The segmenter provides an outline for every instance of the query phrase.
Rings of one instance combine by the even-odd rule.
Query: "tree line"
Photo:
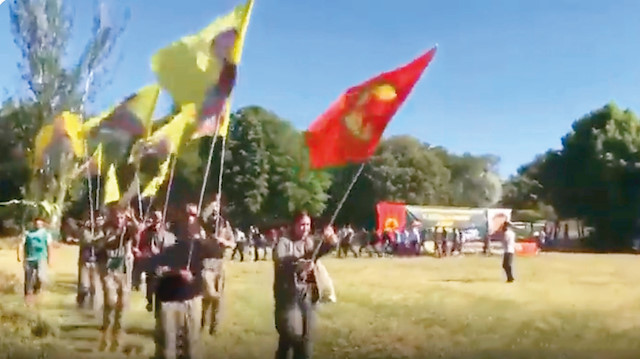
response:
[[[549,150],[539,155],[532,161],[520,167],[517,174],[511,177],[504,185],[503,204],[529,213],[537,211],[539,216],[561,219],[576,219],[595,229],[585,240],[588,246],[604,250],[624,250],[630,248],[633,239],[638,235],[640,212],[640,120],[631,110],[623,110],[612,102],[576,120],[567,134],[562,137],[562,147],[558,150]]]

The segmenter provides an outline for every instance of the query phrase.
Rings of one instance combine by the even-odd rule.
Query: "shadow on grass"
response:
[[[154,339],[155,332],[154,329],[145,328],[134,326],[130,326],[126,328],[125,329],[126,333],[130,335],[137,335],[146,337]]]
[[[103,327],[99,324],[83,323],[81,324],[70,324],[62,325],[60,326],[60,330],[65,333],[69,333],[77,331],[92,330],[100,331],[99,330]]]

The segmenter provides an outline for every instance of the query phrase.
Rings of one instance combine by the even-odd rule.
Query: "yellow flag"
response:
[[[142,193],[142,197],[150,197],[155,196],[160,187],[164,182],[167,175],[169,171],[169,165],[171,157],[170,155],[162,164],[159,171],[158,175],[151,180],[147,185]]]
[[[82,128],[84,135],[85,133],[85,139],[89,131],[95,127],[113,111],[113,108],[111,109],[103,112],[99,115],[95,117],[90,118],[82,124]]]
[[[66,151],[71,151],[75,156],[80,157],[84,156],[84,147],[82,127],[82,123],[79,115],[65,111],[54,119],[54,123],[43,126],[36,136],[34,147],[34,165],[37,169],[42,167],[44,158],[51,146],[59,144],[66,139],[69,143],[70,147],[66,147]]]
[[[49,124],[42,127],[38,133],[35,139],[34,144],[34,168],[41,168],[43,162],[43,158],[47,147],[51,144],[53,136],[53,125]]]
[[[114,164],[111,164],[109,169],[107,175],[105,186],[105,204],[107,204],[118,201],[120,198],[120,194],[119,187],[116,175],[116,170]]]
[[[253,6],[253,0],[249,0],[246,4],[239,5],[231,12],[214,20],[211,24],[197,34],[184,37],[178,41],[165,48],[158,51],[152,58],[152,70],[156,73],[160,85],[169,91],[176,103],[182,105],[194,103],[199,113],[208,90],[217,83],[223,64],[211,53],[212,43],[217,36],[235,28],[238,34],[233,47],[232,60],[236,65],[241,57],[246,31]],[[226,104],[228,108],[229,103],[227,98]]]
[[[150,143],[160,143],[165,140],[169,147],[168,152],[175,155],[178,151],[187,125],[195,120],[196,113],[195,106],[193,103],[182,106],[181,112],[176,115],[166,124],[152,134],[149,140]]]
[[[96,127],[98,130],[108,128],[123,131],[135,137],[145,137],[151,134],[151,123],[160,89],[159,84],[152,84],[142,88],[136,93],[131,95],[118,105],[96,117],[90,119],[81,126],[86,138]]]
[[[82,126],[82,121],[79,115],[64,111],[59,117],[62,122],[63,120],[64,132],[71,142],[72,147],[74,154],[78,157],[84,156],[84,144]]]
[[[253,0],[249,0],[247,4],[247,9],[245,13],[245,16],[242,21],[238,37],[234,46],[232,58],[235,64],[239,64],[241,60],[243,48],[244,48],[244,42],[253,6]],[[226,101],[221,123],[219,131],[219,135],[223,137],[227,136],[228,132],[230,117],[231,100],[230,96]]]

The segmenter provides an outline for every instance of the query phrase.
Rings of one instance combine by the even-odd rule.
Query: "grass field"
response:
[[[640,271],[640,260],[633,255],[541,254],[538,258],[516,258],[516,283],[504,284],[500,258],[475,256],[442,259],[426,258],[402,259],[326,259],[325,263],[334,278],[339,303],[324,305],[319,310],[315,346],[315,358],[640,358],[640,289],[637,278]],[[0,358],[149,358],[153,352],[152,315],[144,311],[143,295],[134,292],[126,324],[128,329],[124,351],[117,353],[97,353],[99,318],[75,309],[76,247],[62,247],[56,250],[52,271],[54,280],[49,291],[36,309],[25,310],[21,294],[21,268],[15,261],[15,251],[0,250],[2,300],[0,304]],[[272,266],[270,262],[248,263],[230,262],[227,266],[227,305],[219,336],[205,338],[207,358],[272,358],[278,338],[273,325]]]

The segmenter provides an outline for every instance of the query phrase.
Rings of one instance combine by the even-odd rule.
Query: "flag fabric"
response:
[[[169,166],[171,158],[170,155],[162,164],[159,171],[158,175],[151,180],[145,187],[144,191],[142,193],[142,197],[151,197],[155,195],[165,180],[169,171]]]
[[[105,186],[105,196],[104,203],[107,204],[111,203],[116,202],[120,199],[120,194],[118,181],[116,175],[116,169],[114,164],[111,164],[107,173],[106,181]]]
[[[311,168],[315,169],[341,166],[351,163],[356,163],[365,161],[372,156],[388,123],[405,100],[422,74],[433,58],[436,52],[435,47],[406,65],[389,72],[383,73],[361,84],[349,89],[343,94],[313,123],[305,133],[305,140],[309,151]]]
[[[385,202],[380,202],[376,205],[377,219],[377,232],[382,233],[385,231],[390,231],[392,232],[404,228],[406,224],[407,211],[405,205],[401,203]]]
[[[59,159],[64,153],[73,153],[76,157],[80,157],[84,156],[84,146],[81,119],[79,115],[65,111],[55,118],[52,124],[44,125],[35,138],[34,147],[34,168],[38,169],[42,167],[47,158],[50,162]]]
[[[136,93],[131,95],[113,109],[96,118],[92,118],[84,124],[83,128],[93,137],[101,133],[114,133],[115,136],[125,135],[134,138],[139,138],[149,136],[151,129],[151,123],[153,114],[159,94],[161,88],[156,84],[143,87]]]
[[[193,123],[196,115],[195,107],[192,103],[182,107],[181,111],[170,119],[167,123],[157,130],[148,138],[139,141],[132,151],[130,158],[130,163],[143,157],[152,155],[161,158],[167,157],[171,154],[177,154],[182,143],[184,136],[189,124]]]
[[[239,5],[231,12],[214,20],[211,24],[197,34],[187,36],[158,51],[152,58],[152,70],[156,73],[160,85],[171,94],[175,102],[181,105],[194,103],[198,112],[198,127],[192,138],[214,135],[217,130],[220,135],[226,135],[229,110],[229,97],[235,84],[237,69],[241,57],[244,40],[253,6],[253,0],[249,0],[246,4]]]

